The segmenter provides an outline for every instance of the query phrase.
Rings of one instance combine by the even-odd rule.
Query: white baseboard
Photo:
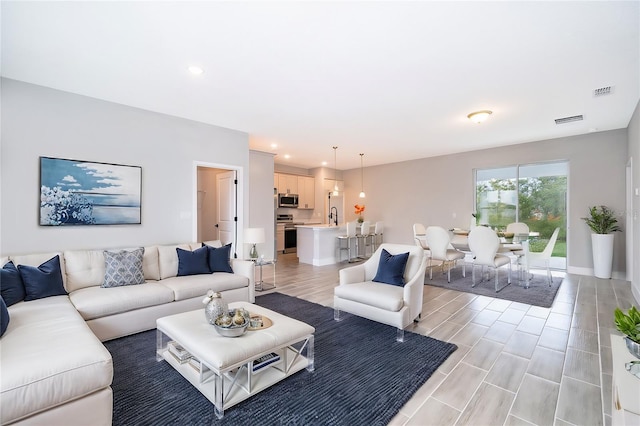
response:
[[[594,276],[594,272],[593,268],[586,268],[569,266],[566,271],[571,274],[581,275],[588,276]],[[617,271],[612,271],[612,279],[627,280],[626,273]]]

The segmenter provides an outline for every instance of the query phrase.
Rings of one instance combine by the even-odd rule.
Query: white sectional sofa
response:
[[[143,260],[144,284],[101,288],[105,274],[105,258],[102,250],[85,250],[13,256],[0,258],[0,267],[11,261],[16,265],[37,266],[58,255],[65,290],[70,294],[18,302],[8,307],[10,322],[0,341],[0,424],[66,424],[111,425],[113,398],[110,386],[113,378],[112,356],[100,342],[155,328],[157,318],[176,313],[203,308],[202,300],[208,289],[221,292],[225,301],[255,301],[253,262],[231,259],[232,273],[215,272],[211,274],[178,276],[178,257],[175,249],[194,250],[201,247],[200,242],[178,245],[145,247]],[[206,242],[213,246],[220,246],[219,242]]]

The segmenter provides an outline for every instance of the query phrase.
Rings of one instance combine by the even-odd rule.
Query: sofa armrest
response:
[[[423,256],[419,269],[412,279],[405,284],[403,295],[404,302],[409,306],[412,319],[416,318],[422,311],[424,287],[425,275],[427,260],[426,256]]]
[[[339,270],[339,275],[340,285],[343,285],[357,283],[365,281],[365,268],[363,264],[361,264]]]
[[[249,280],[249,303],[255,303],[255,263],[252,261],[237,259],[231,259],[231,265],[233,270],[235,274],[241,275],[247,277]]]

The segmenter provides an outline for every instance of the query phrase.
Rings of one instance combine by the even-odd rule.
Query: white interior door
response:
[[[232,242],[232,252],[236,254],[236,245],[237,231],[236,226],[237,222],[236,201],[236,171],[227,171],[229,172],[220,173],[216,175],[217,192],[218,200],[217,204],[218,208],[217,216],[218,220],[216,225],[219,232],[219,238],[224,246],[225,245]]]

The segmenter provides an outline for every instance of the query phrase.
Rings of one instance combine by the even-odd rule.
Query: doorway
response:
[[[242,199],[242,187],[238,169],[227,166],[205,163],[195,163],[195,202],[194,241],[202,241],[220,240],[223,245],[232,243],[233,258],[237,257],[236,244],[242,237],[242,223],[241,203],[237,202]]]

